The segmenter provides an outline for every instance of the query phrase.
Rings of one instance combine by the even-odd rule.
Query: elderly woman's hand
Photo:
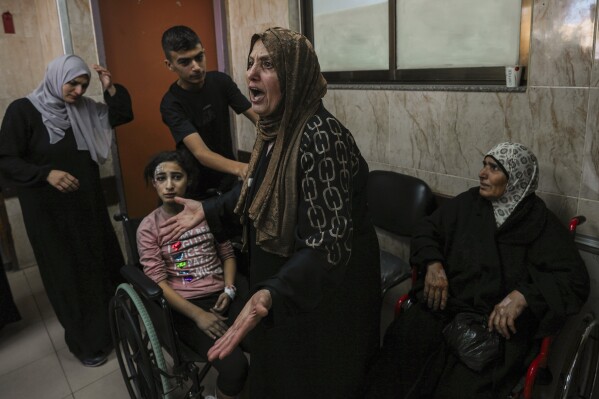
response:
[[[439,261],[428,264],[424,285],[424,298],[427,302],[428,307],[435,311],[441,309],[442,311],[446,307],[448,295],[448,281],[443,266]]]
[[[508,340],[510,337],[510,331],[514,334],[517,332],[515,326],[515,321],[527,306],[527,302],[523,294],[516,290],[514,290],[503,299],[499,304],[495,305],[494,309],[488,319],[488,325],[489,331],[495,330]]]

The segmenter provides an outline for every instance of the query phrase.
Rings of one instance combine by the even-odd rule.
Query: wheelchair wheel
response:
[[[141,300],[133,288],[128,284],[120,284],[110,304],[110,326],[116,354],[126,386],[131,398],[140,399],[171,399],[171,387],[161,346],[149,316]]]
[[[572,352],[567,358],[559,380],[555,398],[558,399],[592,399],[597,377],[597,373],[599,365],[599,321],[595,319],[592,314],[586,314],[582,321],[582,326],[580,338],[576,346]]]

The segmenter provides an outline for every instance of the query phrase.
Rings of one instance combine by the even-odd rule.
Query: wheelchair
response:
[[[599,366],[599,320],[597,320],[592,312],[585,314],[581,321],[575,336],[578,337],[567,356],[559,376],[555,395],[555,399],[567,399],[571,398],[582,399],[592,399],[595,388]]]
[[[129,259],[127,264],[121,268],[121,273],[127,282],[119,285],[109,305],[111,331],[117,359],[130,397],[137,399],[172,399],[176,397],[204,399],[202,382],[210,370],[211,366],[204,356],[196,353],[179,340],[171,316],[171,310],[162,294],[162,289],[152,280],[144,274],[140,267],[136,243],[136,232],[141,220],[129,219],[125,214],[115,215],[115,220],[123,222],[129,249]],[[199,368],[198,363],[204,363],[203,368]]]
[[[571,347],[559,376],[555,393],[555,399],[593,399],[593,394],[599,368],[599,320],[596,320],[593,313],[587,313],[582,319],[577,336],[576,344]],[[554,340],[553,336],[543,337],[539,352],[529,366],[526,373],[507,399],[532,399],[535,385],[549,385],[553,381],[553,377],[548,367],[548,360],[551,346]],[[408,294],[404,294],[396,301],[394,309],[395,317],[399,316],[403,310],[407,310],[412,304],[412,300]],[[569,230],[574,235],[578,226],[586,221],[585,216],[576,216],[570,219]],[[413,283],[418,276],[417,270],[412,268],[411,278]]]

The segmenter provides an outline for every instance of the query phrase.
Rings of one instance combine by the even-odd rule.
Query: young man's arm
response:
[[[243,112],[243,115],[247,117],[254,125],[258,122],[259,118],[259,117],[250,107],[249,109]]]
[[[226,158],[219,154],[214,152],[207,147],[200,135],[196,131],[183,138],[183,143],[187,148],[201,164],[207,167],[218,171],[235,175],[241,178],[244,178],[247,172],[248,164]]]

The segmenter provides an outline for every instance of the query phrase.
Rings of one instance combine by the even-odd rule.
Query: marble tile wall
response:
[[[498,142],[510,140],[521,142],[531,148],[539,158],[541,173],[539,193],[564,222],[577,213],[585,214],[589,220],[579,228],[580,233],[599,237],[599,56],[595,50],[597,31],[597,0],[567,0],[559,1],[533,0],[528,86],[524,93],[366,90],[330,89],[324,101],[326,106],[350,129],[372,169],[395,170],[422,178],[436,191],[443,194],[455,195],[477,184],[477,176],[484,153]],[[240,57],[247,55],[247,44],[252,33],[272,23],[283,24],[293,12],[293,1],[283,0],[256,1],[229,0],[228,22],[231,34],[229,42],[234,55]],[[250,150],[254,139],[253,132],[242,129],[237,131],[241,150]],[[243,82],[243,69],[233,64],[233,74],[237,82]]]
[[[12,101],[28,94],[39,85],[48,61],[63,53],[56,3],[43,0],[0,0],[0,9],[2,13],[7,11],[12,14],[15,30],[15,34],[7,34],[0,30],[0,85],[0,119],[4,117],[5,110]],[[4,200],[14,241],[16,254],[21,268],[33,265],[35,261],[24,227],[20,206],[17,197]]]
[[[0,86],[0,118],[2,118],[7,107],[12,101],[29,93],[38,85],[44,73],[47,62],[62,53],[62,46],[55,2],[51,2],[36,0],[0,0],[0,9],[2,13],[7,11],[12,14],[15,30],[15,34],[7,34],[0,28]]]
[[[570,0],[558,1],[537,0],[533,1],[533,13],[530,62],[531,72],[529,76],[529,83],[533,86],[549,86],[588,87],[591,74],[593,55],[593,49],[596,12],[596,0]]]

